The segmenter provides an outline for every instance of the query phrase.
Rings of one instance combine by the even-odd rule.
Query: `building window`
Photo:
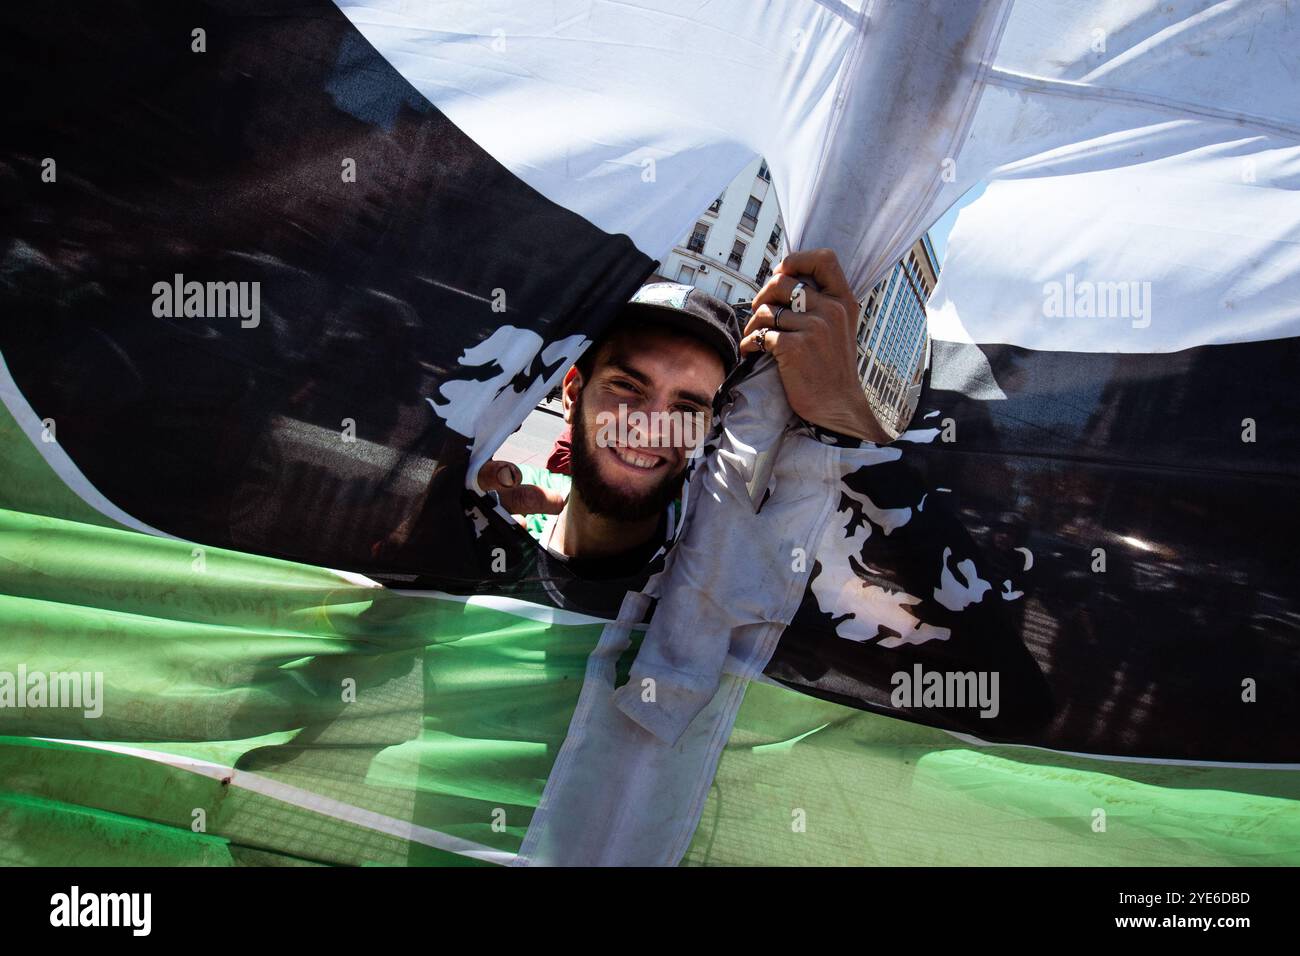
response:
[[[761,286],[766,283],[771,274],[771,260],[765,258],[760,267],[756,276],[757,283]]]
[[[687,244],[687,248],[692,251],[698,253],[703,252],[709,229],[707,224],[697,222]]]
[[[718,286],[718,297],[724,301],[729,303],[731,299],[733,290],[732,284],[725,281],[720,280]]]
[[[766,182],[771,183],[771,178],[770,171],[768,165],[765,160],[761,164],[758,173],[758,177]]]
[[[741,266],[747,247],[746,243],[738,239],[734,241],[733,249],[728,260],[728,266],[733,269],[739,270]]]
[[[696,269],[686,265],[681,265],[678,272],[677,281],[684,284],[694,285],[696,276]]]
[[[767,245],[774,250],[778,247],[781,237],[781,227],[779,224],[775,224],[768,240]]]
[[[708,212],[715,214],[718,212],[722,204],[725,193],[718,196],[709,207]]]
[[[748,201],[744,212],[741,218],[741,225],[747,229],[752,233],[757,224],[757,219],[762,203],[757,197],[751,196]]]

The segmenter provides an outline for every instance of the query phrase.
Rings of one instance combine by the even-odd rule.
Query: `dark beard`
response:
[[[669,475],[645,495],[631,495],[606,483],[600,474],[595,459],[595,450],[590,447],[579,395],[574,408],[572,432],[570,469],[573,485],[586,508],[593,514],[622,521],[639,521],[664,513],[669,505],[679,496],[685,475],[685,469],[675,475]]]

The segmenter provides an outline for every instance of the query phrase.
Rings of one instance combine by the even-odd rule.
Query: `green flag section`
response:
[[[0,852],[0,863],[11,865],[489,865],[512,862],[566,734],[601,622],[514,602],[399,594],[322,569],[137,533],[101,515],[70,490],[7,415],[0,416]],[[812,699],[782,687],[757,683],[749,687],[685,864],[1300,864],[1300,779],[1284,771],[1106,762],[1023,748],[974,747],[941,731]]]
[[[0,861],[31,864],[270,863],[401,864],[507,862],[519,846],[567,728],[602,622],[529,607],[502,610],[448,597],[410,596],[352,582],[332,571],[176,541],[52,514],[84,516],[82,504],[35,458],[6,467],[5,497],[45,513],[0,510],[0,782]]]
[[[0,511],[0,627],[7,636],[0,659],[0,780],[9,802],[0,811],[0,841],[34,862],[51,862],[36,821],[49,821],[51,833],[113,833],[121,854],[108,862],[129,863],[141,839],[144,859],[175,849],[197,859],[197,848],[176,845],[174,833],[197,829],[243,847],[335,864],[435,862],[425,850],[511,853],[517,849],[568,725],[600,623],[554,623],[451,599],[411,596],[346,583],[332,572],[54,518]],[[4,674],[26,691],[4,697]],[[79,742],[52,745],[32,738]]]
[[[971,746],[940,730],[797,696],[783,687],[751,683],[721,762],[700,825],[684,862],[689,865],[1170,865],[1295,865],[1300,863],[1300,778],[1294,771],[1105,761],[1025,748]]]

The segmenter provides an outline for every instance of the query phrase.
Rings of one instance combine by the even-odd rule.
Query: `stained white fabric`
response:
[[[515,861],[516,865],[571,866],[615,865],[628,866],[676,865],[684,855],[701,814],[708,789],[744,694],[745,681],[729,674],[721,679],[722,690],[705,702],[705,708],[681,739],[671,744],[650,733],[614,707],[615,664],[628,645],[631,624],[643,614],[650,596],[634,592],[627,595],[618,621],[607,626],[589,660],[581,695],[563,744]]]

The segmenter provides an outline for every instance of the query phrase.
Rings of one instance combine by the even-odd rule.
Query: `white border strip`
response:
[[[256,774],[189,757],[111,743],[53,738],[32,738],[46,741],[111,752],[149,760],[218,780],[263,796],[368,829],[473,859],[505,865],[514,862],[516,854],[495,849],[455,837],[403,820],[358,807]]]
[[[951,736],[966,743],[985,748],[1009,748],[1024,749],[1085,759],[1107,762],[1212,768],[1291,771],[1300,770],[1300,763],[1265,763],[1239,762],[1109,755],[1060,750],[1037,745],[986,741],[972,735],[937,727]]]
[[[63,482],[89,506],[111,520],[140,532],[174,540],[182,540],[146,524],[133,517],[111,502],[90,483],[57,441],[45,442],[39,437],[44,427],[42,421],[21,393],[8,368],[4,356],[0,352],[0,398],[19,427],[24,432],[48,465]]]
[[[607,625],[614,622],[608,619],[529,602],[515,598],[490,594],[458,595],[435,590],[407,590],[391,589],[393,593],[408,597],[447,600],[507,613],[543,624],[574,625]]]

